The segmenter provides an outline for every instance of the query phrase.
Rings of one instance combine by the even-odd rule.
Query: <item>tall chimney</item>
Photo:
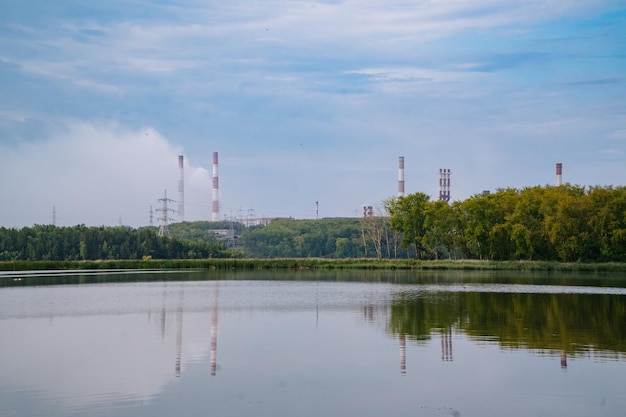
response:
[[[180,220],[184,222],[184,170],[183,155],[179,155],[178,158],[179,169],[178,192],[178,212]]]
[[[404,180],[404,157],[400,155],[399,159],[398,170],[398,197],[403,197],[405,193]]]
[[[443,200],[444,196],[443,185],[443,171],[440,167],[439,172],[440,177],[439,180],[439,200]]]
[[[450,176],[451,172],[449,168],[447,171],[447,197],[446,201],[449,202],[451,196],[450,193]]]
[[[439,172],[440,176],[439,183],[440,189],[439,196],[439,200],[449,202],[450,198],[450,169],[440,169]]]
[[[561,186],[562,184],[562,163],[557,163],[556,166],[556,186]]]
[[[212,175],[213,173],[212,182],[212,221],[219,221],[219,193],[218,170],[218,152],[213,152],[213,168]]]

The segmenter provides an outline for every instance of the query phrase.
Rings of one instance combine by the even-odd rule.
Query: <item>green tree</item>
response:
[[[392,230],[402,233],[403,238],[401,244],[402,248],[407,249],[412,246],[415,250],[415,257],[419,259],[423,258],[425,251],[423,241],[425,234],[426,210],[429,196],[421,192],[417,192],[403,197],[393,197],[385,201],[385,207],[390,216],[390,224]]]
[[[452,207],[445,201],[440,200],[427,202],[425,206],[424,235],[422,239],[422,244],[427,252],[436,259],[446,256],[450,257],[454,250],[454,236],[456,224]]]

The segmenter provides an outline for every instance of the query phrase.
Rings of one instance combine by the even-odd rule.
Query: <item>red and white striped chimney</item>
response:
[[[218,170],[218,152],[213,152],[212,190],[212,221],[219,221],[219,193]]]
[[[178,158],[179,170],[178,193],[178,212],[180,220],[184,222],[184,170],[183,155],[179,155]]]
[[[398,170],[398,197],[402,197],[405,195],[404,178],[404,157],[400,155],[399,159]]]
[[[561,186],[562,184],[562,163],[557,163],[556,166],[556,186]]]
[[[450,169],[440,169],[439,172],[440,176],[439,183],[440,189],[439,196],[439,200],[449,202],[450,198]]]

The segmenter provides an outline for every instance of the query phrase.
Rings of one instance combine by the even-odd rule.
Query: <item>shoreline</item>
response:
[[[300,270],[324,270],[341,269],[364,270],[454,270],[531,271],[613,272],[626,273],[626,263],[590,263],[543,261],[502,261],[456,260],[358,259],[289,258],[265,259],[252,259],[229,258],[221,259],[143,260],[107,260],[83,261],[0,261],[0,271],[23,271],[112,270],[153,270],[176,269],[236,270],[275,269]]]

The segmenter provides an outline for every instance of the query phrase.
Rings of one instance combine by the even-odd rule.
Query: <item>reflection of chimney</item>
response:
[[[560,359],[561,368],[564,369],[568,368],[567,367],[567,359],[566,352],[564,351],[562,351]]]
[[[406,374],[406,338],[404,334],[400,334],[399,338],[400,346],[400,366],[401,374]]]
[[[216,281],[215,285],[214,296],[214,303],[212,311],[211,319],[210,340],[210,370],[211,376],[216,376],[216,362],[217,340],[218,309],[218,284]]]
[[[161,337],[163,341],[165,336],[166,318],[166,311],[165,307],[162,307],[161,312],[160,318],[161,330]]]
[[[442,361],[453,361],[452,346],[451,328],[448,329],[442,332],[441,339]]]
[[[176,320],[177,324],[176,345],[176,352],[175,371],[176,377],[180,377],[181,367],[182,337],[183,315],[183,303],[182,301],[183,297],[183,293],[181,288],[180,295],[180,303],[177,310],[177,315]]]

